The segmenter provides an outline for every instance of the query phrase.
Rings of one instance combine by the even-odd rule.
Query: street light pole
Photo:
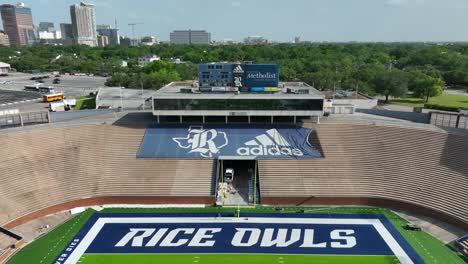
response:
[[[121,105],[121,111],[123,111],[124,110],[123,105],[122,89],[122,88],[121,84],[119,84],[120,97]]]
[[[359,96],[358,93],[359,85],[357,82],[356,87],[356,98],[357,100]]]
[[[333,99],[335,99],[336,87],[336,80],[338,72],[338,68],[336,65],[335,70],[335,76],[333,86]]]
[[[145,101],[143,91],[143,83],[141,80],[141,90],[142,104],[142,108],[144,112],[145,109]]]

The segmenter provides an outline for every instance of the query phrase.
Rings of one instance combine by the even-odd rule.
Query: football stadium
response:
[[[350,106],[331,106],[322,93],[309,84],[298,82],[279,82],[278,64],[213,63],[199,65],[199,81],[169,83],[151,97],[152,112],[111,112],[107,115],[64,122],[0,130],[0,172],[0,262],[11,264],[30,263],[79,264],[124,263],[352,263],[392,264],[397,263],[467,263],[461,252],[467,251],[468,215],[468,134],[457,130],[442,129],[434,126],[365,118],[332,118],[326,116],[325,107],[345,108]]]

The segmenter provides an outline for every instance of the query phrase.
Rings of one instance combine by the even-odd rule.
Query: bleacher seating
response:
[[[0,252],[2,249],[4,250],[10,247],[16,243],[17,241],[16,239],[5,234],[0,232]]]
[[[455,245],[461,252],[465,257],[468,257],[468,235],[467,235],[460,238],[455,241]]]
[[[468,223],[468,136],[418,129],[385,126],[338,124],[322,124],[315,127],[325,158],[314,160],[259,160],[259,170],[262,200],[275,202],[275,198],[294,197],[334,197],[379,198],[410,203],[433,209]]]
[[[145,130],[106,125],[87,125],[72,127],[34,129],[29,131],[17,131],[0,134],[0,208],[0,225],[29,213],[58,204],[91,197],[120,196],[208,196],[213,196],[213,160],[136,160],[136,154]]]
[[[137,127],[102,125],[93,125],[35,128],[17,131],[1,131],[0,139],[0,225],[45,208],[86,198],[103,197],[181,197],[187,204],[192,201],[183,197],[214,197],[214,160],[137,160],[136,155],[145,130]],[[259,171],[262,202],[280,197],[335,197],[378,198],[404,202],[431,208],[464,222],[468,222],[468,154],[468,136],[420,129],[385,126],[346,124],[323,124],[314,126],[317,132],[311,139],[312,143],[319,144],[325,158],[312,160],[259,160]]]

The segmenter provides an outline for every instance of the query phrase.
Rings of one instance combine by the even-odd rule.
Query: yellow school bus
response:
[[[62,93],[56,93],[58,94],[54,94],[44,95],[43,98],[43,102],[51,102],[60,101],[66,99],[66,96]]]

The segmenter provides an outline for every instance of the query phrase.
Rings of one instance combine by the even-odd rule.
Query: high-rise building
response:
[[[96,25],[95,12],[94,5],[82,2],[79,4],[71,5],[70,10],[72,25],[73,39],[76,44],[82,44],[92,46],[97,46],[97,40]]]
[[[43,31],[52,32],[54,29],[54,23],[50,22],[40,22],[38,27],[38,31],[40,32]]]
[[[34,43],[35,39],[34,29],[31,10],[30,8],[25,6],[24,3],[18,3],[17,5],[13,5],[5,4],[0,6],[0,12],[2,17],[3,27],[5,32],[8,36],[11,45],[26,45]]]
[[[60,26],[61,33],[62,39],[73,39],[73,35],[72,24],[65,23],[61,23]]]
[[[173,44],[210,44],[211,42],[211,35],[209,32],[202,30],[177,30],[170,33],[170,42]]]
[[[109,40],[107,36],[102,35],[98,35],[97,40],[99,48],[100,47],[104,47],[109,45]]]
[[[109,45],[119,45],[120,43],[120,38],[118,33],[118,29],[114,29],[109,25],[97,25],[97,31],[99,35],[105,36],[109,39],[108,40]]]
[[[295,45],[296,44],[300,44],[302,41],[301,42],[301,37],[300,36],[296,36],[294,40]]]
[[[9,38],[7,34],[3,31],[0,31],[0,45],[3,46],[10,46]]]

